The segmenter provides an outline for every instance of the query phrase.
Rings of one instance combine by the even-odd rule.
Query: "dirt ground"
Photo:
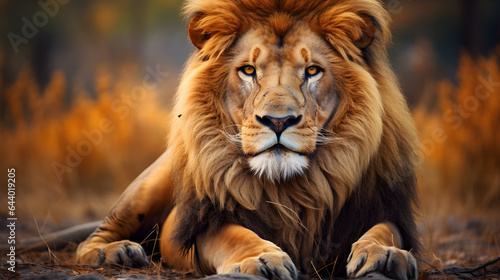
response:
[[[499,244],[500,234],[497,221],[482,217],[476,218],[448,217],[440,220],[425,219],[425,222],[419,221],[419,229],[421,233],[423,250],[418,258],[420,262],[420,279],[500,279],[500,248]],[[16,273],[11,273],[8,268],[6,253],[2,252],[0,270],[0,279],[132,279],[197,279],[201,277],[190,272],[180,272],[165,267],[156,262],[152,262],[149,267],[140,269],[111,266],[97,268],[85,266],[74,265],[74,254],[77,244],[70,244],[63,251],[21,252],[16,257],[17,262]],[[259,279],[232,275],[225,279]],[[366,276],[366,279],[386,279],[377,274]],[[303,279],[326,279],[315,275]],[[2,237],[5,237],[6,232],[2,231]]]

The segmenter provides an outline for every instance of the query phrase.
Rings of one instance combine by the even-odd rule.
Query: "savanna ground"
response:
[[[162,152],[169,118],[167,106],[156,100],[157,95],[151,90],[133,91],[143,83],[133,78],[134,68],[125,66],[126,71],[113,75],[105,67],[95,73],[96,97],[90,97],[82,87],[68,88],[64,73],[56,72],[44,91],[40,92],[29,68],[21,71],[15,83],[9,86],[0,85],[6,93],[2,102],[6,104],[0,125],[2,178],[7,182],[7,168],[16,168],[16,238],[19,243],[24,238],[46,233],[79,223],[101,219],[125,186]],[[416,212],[423,249],[420,256],[422,279],[447,279],[476,276],[487,279],[500,277],[500,147],[500,50],[487,58],[480,58],[475,61],[465,54],[461,58],[457,75],[458,85],[445,80],[435,84],[428,95],[413,111],[423,146],[422,167],[419,171],[420,206]],[[53,251],[48,248],[41,252],[16,252],[17,266],[24,275],[36,275],[50,268],[68,276],[90,273],[112,276],[126,273],[156,275],[171,278],[193,278],[193,274],[172,271],[154,262],[147,269],[127,269],[118,267],[92,268],[74,265],[75,244],[70,244],[64,251]],[[2,251],[0,277],[18,277],[19,274],[8,274],[6,254]],[[66,105],[63,92],[71,90],[76,97]],[[479,267],[478,269],[456,275],[457,267]],[[8,217],[7,206],[0,209],[3,222]],[[2,240],[6,240],[8,232],[2,224]],[[2,205],[7,205],[7,198],[2,194]]]

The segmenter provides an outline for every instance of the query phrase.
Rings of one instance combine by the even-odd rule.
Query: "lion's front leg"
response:
[[[200,265],[203,271],[214,273],[241,273],[257,275],[270,279],[297,279],[298,275],[297,270],[287,253],[283,252],[278,246],[271,242],[262,239],[250,230],[238,225],[227,225],[215,234],[206,234],[197,238],[197,248],[200,261]]]
[[[382,223],[373,227],[367,232],[356,242],[352,246],[350,255],[348,261],[347,270],[347,274],[352,277],[360,277],[372,272],[378,271],[389,277],[397,279],[418,279],[418,274],[416,261],[410,252],[400,249],[402,244],[401,238],[398,229],[393,225],[389,223]]]
[[[170,174],[170,163],[167,151],[137,178],[132,182],[116,202],[103,222],[84,242],[80,243],[76,252],[76,261],[80,264],[95,265],[116,264],[134,267],[146,266],[149,262],[144,250],[140,244],[129,240],[134,235],[145,229],[148,233],[161,219],[162,214],[167,211],[173,202],[173,183]]]

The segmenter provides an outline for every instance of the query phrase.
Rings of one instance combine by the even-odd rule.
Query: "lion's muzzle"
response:
[[[262,117],[256,116],[257,121],[262,124],[268,127],[273,131],[274,131],[278,139],[278,143],[281,135],[283,131],[289,127],[296,125],[301,122],[302,116],[302,115],[296,117],[292,115],[286,116],[287,117],[278,118],[267,115],[266,115]]]

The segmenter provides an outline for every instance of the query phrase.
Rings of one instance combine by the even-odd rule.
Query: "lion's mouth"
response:
[[[287,151],[295,152],[293,151],[292,151],[287,148],[281,144],[277,144],[273,146],[269,149],[269,152],[280,154]]]
[[[308,166],[309,160],[306,156],[306,154],[292,150],[281,144],[276,144],[271,147],[255,154],[249,157],[249,164],[252,170],[257,176],[266,178],[272,181],[277,182],[286,180],[296,175],[301,175]]]
[[[279,143],[272,146],[271,147],[256,153],[250,156],[255,157],[260,155],[263,153],[273,153],[278,155],[283,153],[290,152],[303,156],[307,156],[307,154],[302,152],[297,151],[289,148]]]

